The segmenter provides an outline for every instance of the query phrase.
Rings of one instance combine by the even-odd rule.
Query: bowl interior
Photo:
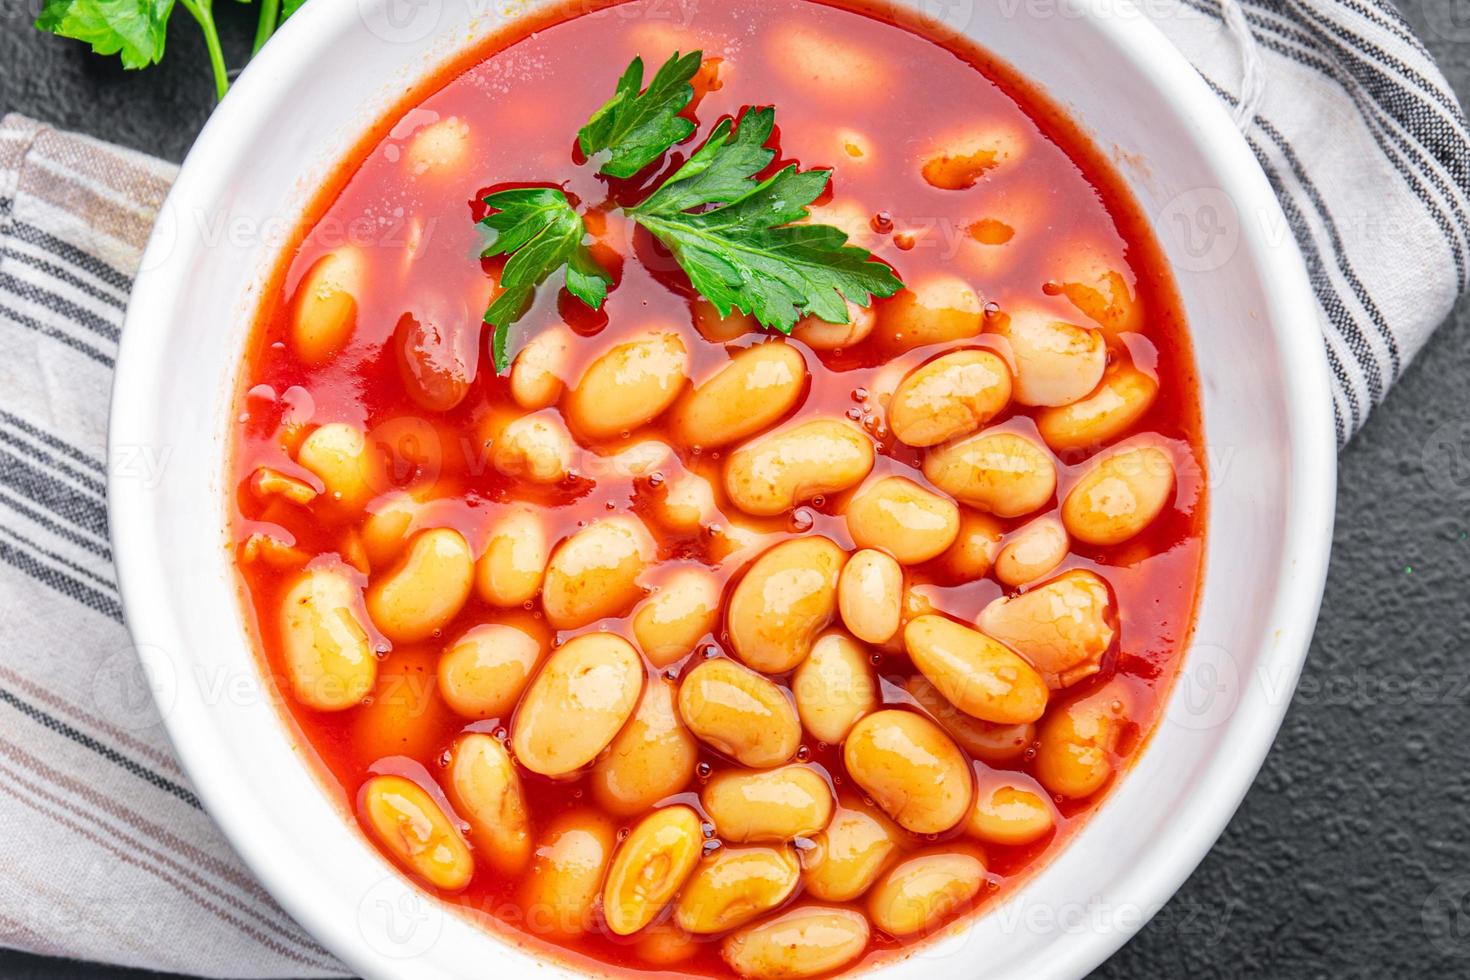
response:
[[[1268,186],[1216,100],[1160,33],[1124,3],[939,4],[908,0],[898,6],[940,15],[942,28],[966,34],[1033,81],[1067,109],[1113,158],[1159,234],[1189,317],[1202,381],[1211,494],[1207,569],[1196,634],[1164,722],[1134,768],[1071,846],[1026,885],[980,918],[879,972],[886,977],[919,977],[937,964],[995,977],[1077,977],[1107,956],[1159,908],[1216,839],[1260,765],[1292,692],[1319,602],[1332,512],[1335,457],[1326,374],[1306,272],[1289,237]],[[168,202],[138,279],[119,357],[112,421],[113,455],[141,447],[167,463],[156,480],[113,474],[110,503],[117,564],[129,621],[178,752],[208,807],[250,866],[290,913],[354,969],[368,975],[451,976],[473,963],[477,971],[529,972],[535,959],[422,898],[343,821],[289,736],[251,652],[223,533],[228,435],[234,378],[261,284],[318,182],[412,80],[542,2],[359,0],[304,7],[245,74],[196,145]],[[683,0],[647,5],[645,17],[697,16],[694,3]],[[538,976],[574,975],[540,962]]]

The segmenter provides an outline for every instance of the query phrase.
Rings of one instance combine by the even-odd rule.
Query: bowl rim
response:
[[[1251,786],[1279,730],[1306,657],[1325,586],[1335,513],[1337,457],[1328,365],[1318,330],[1319,308],[1294,239],[1285,251],[1265,231],[1286,226],[1278,201],[1250,148],[1222,104],[1167,36],[1140,11],[1119,15],[1133,0],[1069,0],[1186,119],[1201,151],[1215,160],[1220,188],[1241,210],[1267,219],[1241,222],[1240,248],[1256,255],[1262,290],[1281,361],[1292,382],[1283,394],[1290,469],[1277,593],[1267,621],[1277,624],[1274,641],[1261,657],[1278,669],[1284,696],[1268,697],[1253,684],[1243,692],[1232,719],[1233,752],[1216,754],[1193,821],[1173,821],[1144,859],[1115,880],[1112,891],[1136,898],[1144,914],[1127,928],[1071,933],[1049,945],[1047,961],[1037,964],[1035,977],[1082,977],[1121,947],[1178,889],[1212,848]],[[190,736],[187,713],[176,710],[186,685],[170,691],[176,703],[162,715],[171,744],[206,810],[248,868],[292,918],[341,961],[364,976],[391,976],[402,964],[362,944],[353,922],[331,915],[299,886],[299,872],[265,847],[252,830],[252,815],[262,804],[233,788],[229,774],[213,764],[209,748]],[[367,0],[354,3],[305,5],[241,74],[190,150],[164,205],[184,213],[189,204],[218,200],[230,167],[222,166],[247,150],[238,134],[254,130],[235,121],[263,113],[271,100],[310,59],[321,38],[337,38]],[[161,258],[182,241],[155,230],[136,277],[119,343],[108,424],[108,461],[119,459],[118,447],[147,441],[148,430],[136,408],[158,389],[173,289]],[[135,481],[109,478],[108,512],[114,564],[127,626],[134,636],[181,633],[171,604],[148,584],[160,568],[155,546],[129,517],[149,507],[150,491]],[[163,690],[176,666],[160,648],[145,643],[136,647],[153,691]],[[924,0],[886,0],[897,6],[915,6]]]

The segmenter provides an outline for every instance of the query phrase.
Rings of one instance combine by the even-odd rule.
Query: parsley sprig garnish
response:
[[[584,242],[586,231],[583,220],[561,189],[536,187],[511,189],[490,194],[482,199],[493,211],[480,222],[496,234],[482,254],[486,257],[510,255],[500,275],[500,291],[483,318],[492,328],[492,359],[498,373],[509,367],[508,333],[510,325],[524,315],[534,299],[535,288],[560,269],[565,269],[565,289],[589,307],[599,310],[606,297],[611,278],[593,258]]]
[[[755,176],[769,165],[775,153],[765,146],[775,125],[773,108],[746,109],[732,133],[730,120],[721,121],[704,145],[645,201],[630,210],[630,216],[667,246],[698,292],[727,317],[736,309],[753,316],[763,326],[789,334],[799,319],[809,314],[839,325],[850,320],[845,298],[866,306],[870,296],[891,296],[904,286],[888,265],[874,260],[867,250],[847,244],[847,234],[832,226],[796,223],[809,217],[808,206],[826,190],[831,171],[801,171],[793,164],[762,181]]]
[[[579,133],[579,145],[583,154],[590,159],[606,151],[599,172],[614,178],[630,178],[694,132],[696,124],[680,115],[693,99],[694,90],[690,82],[698,71],[702,60],[702,52],[695,51],[685,55],[675,54],[658,70],[647,89],[643,90],[644,64],[640,56],[635,58],[618,82],[614,96],[594,113]]]
[[[175,0],[45,0],[34,25],[40,30],[88,43],[96,54],[119,56],[125,69],[142,69],[159,62],[164,54],[168,22],[176,6]],[[199,25],[205,40],[218,98],[222,99],[229,86],[229,75],[213,13],[213,0],[176,0]],[[281,23],[303,4],[305,0],[257,0],[259,7],[253,53],[257,53]]]
[[[667,247],[695,289],[725,317],[737,311],[753,316],[763,327],[789,334],[801,317],[814,316],[837,325],[849,322],[849,302],[863,306],[904,288],[894,271],[866,250],[851,244],[839,228],[808,222],[811,205],[826,191],[832,172],[789,165],[763,178],[777,154],[768,144],[775,129],[775,110],[760,106],[719,122],[702,145],[625,214]],[[563,269],[566,290],[594,310],[602,307],[612,280],[588,252],[586,226],[564,192],[552,187],[498,192],[484,199],[494,212],[482,222],[497,233],[485,256],[510,255],[501,277],[502,291],[484,317],[493,328],[492,357],[498,372],[510,363],[509,327],[530,309],[536,287]],[[643,90],[644,63],[637,57],[618,81],[614,96],[597,110],[579,133],[579,149],[603,177],[618,181],[635,177],[696,131],[695,123],[683,114],[691,103],[702,54],[695,52],[669,58]]]

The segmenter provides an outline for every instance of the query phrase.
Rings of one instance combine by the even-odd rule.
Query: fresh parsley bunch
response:
[[[38,29],[90,44],[95,53],[108,56],[118,55],[126,69],[142,69],[159,62],[164,55],[167,27],[177,2],[193,17],[204,34],[218,98],[222,98],[229,87],[229,76],[213,14],[213,0],[45,0],[35,25]],[[258,52],[280,24],[303,4],[306,0],[259,0],[259,12],[253,52]]]
[[[761,182],[754,177],[772,161],[775,152],[765,147],[775,125],[773,108],[746,109],[735,126],[727,119],[720,123],[703,146],[649,197],[627,213],[669,249],[697,291],[725,317],[737,310],[753,316],[761,325],[789,335],[799,319],[810,314],[833,324],[849,322],[846,298],[866,307],[871,296],[890,296],[903,286],[889,266],[873,259],[867,250],[847,244],[847,234],[831,225],[794,224],[809,216],[808,206],[823,193],[831,176],[828,170],[799,171],[793,164]]]
[[[699,148],[640,203],[623,212],[667,247],[696,290],[725,317],[737,310],[754,317],[763,327],[789,334],[801,317],[812,315],[838,325],[849,321],[848,301],[865,306],[875,297],[889,297],[904,287],[891,268],[861,248],[847,244],[847,235],[836,227],[802,223],[830,180],[830,170],[800,170],[793,164],[762,180],[757,176],[769,167],[776,153],[766,145],[774,129],[774,108],[747,108],[737,120],[723,119]],[[484,317],[493,328],[492,353],[497,372],[510,366],[509,327],[529,310],[536,286],[564,268],[567,291],[592,309],[600,309],[611,281],[586,250],[586,227],[564,193],[555,187],[497,192],[483,199],[493,212],[481,222],[495,233],[485,256],[509,255],[500,283],[503,289]],[[644,63],[636,57],[615,87],[615,95],[595,113],[579,134],[579,149],[606,177],[631,178],[695,132],[695,124],[683,115],[693,98],[692,80],[701,65],[702,53],[674,54],[643,89]]]

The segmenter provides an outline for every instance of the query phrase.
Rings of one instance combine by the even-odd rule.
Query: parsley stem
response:
[[[216,87],[217,99],[222,100],[227,92],[229,85],[228,73],[215,23],[212,16],[211,4],[213,0],[179,0],[199,24],[204,34]]]
[[[260,51],[277,27],[280,4],[280,0],[262,0],[257,29],[252,50],[252,56]]]

